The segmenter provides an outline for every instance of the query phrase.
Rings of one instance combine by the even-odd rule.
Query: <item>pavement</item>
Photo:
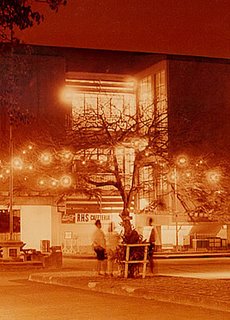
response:
[[[223,272],[217,271],[208,273],[206,272],[183,272],[179,270],[173,273],[156,272],[153,274],[148,273],[144,279],[140,277],[136,278],[130,278],[126,279],[115,274],[112,278],[106,275],[100,277],[95,271],[87,270],[73,270],[64,268],[57,270],[49,270],[45,272],[40,272],[31,273],[29,277],[30,281],[38,282],[55,285],[58,285],[104,293],[135,297],[179,304],[201,307],[205,308],[230,312],[230,270]]]

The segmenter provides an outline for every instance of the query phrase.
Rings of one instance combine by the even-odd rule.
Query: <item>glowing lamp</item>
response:
[[[42,179],[39,179],[38,182],[39,186],[43,187],[45,185],[45,181],[42,177]]]
[[[176,162],[178,166],[186,166],[188,163],[188,158],[186,156],[182,155],[180,156],[178,156]]]
[[[17,169],[22,169],[23,163],[23,161],[19,158],[14,158],[12,163],[14,168]]]
[[[57,187],[58,185],[58,181],[54,179],[52,179],[51,182],[51,186],[53,187]]]
[[[47,165],[51,163],[52,161],[52,155],[50,153],[46,152],[42,154],[41,153],[40,159],[43,164]]]
[[[67,103],[71,103],[73,98],[74,93],[72,89],[71,88],[66,86],[65,88],[61,90],[60,94],[60,98],[63,102]]]
[[[218,183],[220,179],[220,172],[212,170],[213,171],[208,171],[206,175],[207,179],[209,183],[214,184]]]
[[[61,155],[62,160],[66,162],[70,162],[73,158],[73,155],[71,151],[63,151]]]
[[[168,177],[168,181],[171,183],[175,183],[177,180],[178,176],[176,170],[172,170],[174,171],[169,172]]]
[[[72,183],[72,178],[71,177],[66,175],[66,176],[61,177],[60,181],[62,186],[65,187],[70,187],[70,186]]]

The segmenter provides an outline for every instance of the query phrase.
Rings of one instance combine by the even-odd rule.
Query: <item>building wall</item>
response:
[[[37,138],[44,134],[49,133],[54,137],[63,135],[66,114],[70,112],[61,99],[61,93],[65,84],[65,58],[57,55],[55,56],[34,55],[32,50],[32,53],[28,55],[16,55],[16,60],[11,66],[6,69],[6,72],[11,73],[15,79],[10,85],[6,80],[9,76],[0,77],[0,82],[1,86],[0,95],[4,95],[9,88],[14,99],[13,108],[19,108],[23,112],[28,111],[31,125],[25,125],[17,121],[13,131],[14,140],[20,143],[27,139],[32,140]],[[1,145],[7,145],[9,133],[9,128],[8,109],[12,106],[6,98],[5,104],[1,99],[0,128],[1,133],[0,140]],[[1,60],[0,70],[5,70],[5,65],[8,60]]]
[[[229,105],[230,101],[230,64],[225,61],[225,63],[216,60],[208,61],[208,59],[192,59],[170,59],[168,65],[168,87],[169,117],[170,145],[173,151],[189,150],[193,154],[198,155],[213,152],[219,155],[229,155],[230,145],[230,127],[229,125],[230,111]]]
[[[26,244],[24,248],[40,250],[41,246],[41,240],[49,240],[51,243],[52,237],[51,231],[52,217],[52,206],[36,206],[30,205],[32,206],[21,206],[21,240]]]

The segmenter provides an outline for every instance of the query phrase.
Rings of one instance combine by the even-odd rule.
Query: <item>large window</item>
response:
[[[123,79],[109,80],[87,79],[72,79],[66,79],[66,85],[71,91],[72,113],[73,123],[82,117],[84,128],[101,128],[102,125],[101,118],[104,118],[106,125],[111,126],[111,130],[120,132],[123,128],[132,127],[132,123],[135,121],[136,109],[136,91],[135,82],[132,80]],[[108,167],[112,165],[111,163],[112,151],[108,148],[101,149],[97,148],[90,148],[90,145],[89,148],[80,152],[79,154],[75,156],[75,161],[82,161],[83,164],[88,161],[100,163],[104,163],[108,162]],[[130,184],[130,177],[134,159],[133,149],[128,149],[124,147],[118,147],[115,152],[118,160],[119,166],[123,174],[124,184],[127,188]],[[99,171],[94,178],[95,181],[105,181],[108,179],[114,180],[114,177],[110,174],[105,172],[101,173]],[[92,119],[95,119],[92,125]]]
[[[154,107],[155,116],[158,117],[159,124],[159,128],[158,129],[162,130],[166,129],[168,125],[167,108],[166,86],[166,78],[165,71],[163,70],[154,75],[154,83],[155,109]]]
[[[162,153],[167,152],[168,130],[167,98],[166,77],[166,72],[163,68],[162,70],[153,71],[139,81],[138,91],[138,95],[140,114],[140,121],[143,121],[142,130],[152,135],[152,140],[157,151]],[[139,200],[147,203],[156,203],[167,194],[167,186],[165,182],[163,173],[158,170],[153,170],[152,165],[140,168],[139,179],[140,183]]]
[[[103,114],[107,119],[125,117],[134,115],[136,111],[135,108],[135,98],[133,94],[115,94],[109,93],[111,94],[99,93],[78,93],[74,92],[72,102],[72,111],[73,119],[80,115],[88,115],[92,113],[96,115]]]
[[[167,107],[166,84],[166,80],[165,69],[147,76],[140,80],[139,85],[139,91],[138,95],[140,112],[143,116],[143,120],[146,121],[147,125],[151,123],[155,117],[160,128],[167,126]]]
[[[102,115],[108,119],[112,119],[121,118],[125,119],[127,117],[135,115],[136,111],[136,105],[135,84],[133,80],[119,79],[121,80],[108,80],[88,79],[66,78],[66,87],[71,91],[72,107],[72,113],[73,119],[80,115],[84,115],[85,116],[94,114],[97,115]]]

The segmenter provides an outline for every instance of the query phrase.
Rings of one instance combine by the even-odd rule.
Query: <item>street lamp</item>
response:
[[[10,162],[10,168],[9,188],[9,226],[10,236],[10,240],[13,240],[13,116],[14,115],[10,114],[9,131],[9,144]]]
[[[207,181],[211,184],[218,184],[218,181],[219,183],[221,177],[221,173],[218,171],[212,170],[208,170],[210,171],[207,171],[206,175]]]
[[[178,251],[179,245],[179,233],[178,216],[178,168],[182,168],[187,167],[188,163],[188,159],[185,155],[181,155],[177,157],[173,167],[173,169],[169,178],[170,181],[173,185],[173,212],[175,220],[175,225],[176,247],[176,251]]]

